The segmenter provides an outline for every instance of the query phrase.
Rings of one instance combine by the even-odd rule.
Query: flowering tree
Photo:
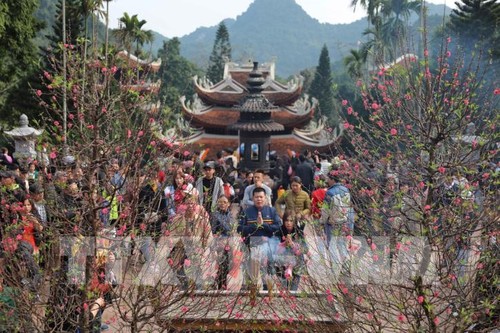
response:
[[[53,69],[42,74],[47,89],[34,91],[47,111],[45,136],[40,144],[47,150],[48,161],[40,160],[42,171],[40,185],[44,187],[50,222],[45,226],[40,250],[43,267],[38,271],[31,256],[20,256],[18,249],[23,237],[18,231],[30,218],[19,198],[2,195],[1,221],[3,282],[16,300],[0,320],[12,318],[12,331],[46,332],[98,330],[98,305],[113,302],[104,314],[117,330],[166,332],[175,329],[211,329],[226,328],[264,330],[271,325],[281,330],[329,331],[349,328],[353,331],[463,331],[471,326],[483,330],[498,326],[497,301],[498,254],[495,197],[498,175],[490,163],[497,159],[498,87],[482,86],[481,73],[487,69],[450,60],[447,41],[434,69],[429,64],[432,58],[426,51],[423,59],[408,57],[401,63],[373,74],[370,83],[358,82],[365,110],[357,110],[345,99],[344,132],[352,150],[340,148],[333,176],[342,178],[349,188],[356,213],[354,235],[340,236],[326,245],[321,229],[313,223],[306,224],[304,246],[287,246],[293,257],[306,254],[299,293],[289,292],[279,280],[262,272],[268,291],[258,294],[259,270],[270,258],[249,256],[240,237],[224,239],[210,236],[205,215],[190,206],[182,216],[171,219],[163,208],[163,192],[156,175],[182,147],[162,137],[154,93],[129,65],[112,58],[107,66],[98,60],[83,60],[79,47],[61,45],[67,56],[66,68],[53,57]],[[224,257],[230,258],[225,291],[215,288],[217,264]],[[198,226],[194,231],[178,232],[183,217]],[[150,255],[143,265],[137,263],[139,252]],[[248,260],[246,284],[241,268],[243,260]],[[292,279],[295,272],[285,271],[284,279]],[[67,180],[52,168],[70,175],[71,181]]]
[[[442,53],[435,58],[436,68],[429,65],[434,60],[426,50],[422,59],[411,57],[389,68],[382,68],[371,76],[369,83],[358,81],[367,117],[360,118],[361,110],[354,110],[349,101],[344,100],[344,135],[354,149],[347,151],[340,148],[347,160],[338,172],[349,186],[357,215],[355,234],[361,237],[351,243],[351,253],[349,283],[339,283],[336,289],[344,305],[350,308],[350,321],[356,329],[368,331],[404,330],[437,332],[445,330],[464,331],[469,327],[484,330],[498,326],[498,302],[493,295],[496,287],[484,283],[498,272],[496,236],[498,232],[495,210],[496,204],[497,165],[498,81],[493,87],[484,85],[482,74],[492,69],[478,66],[479,60],[466,64],[458,57],[451,63],[449,47],[452,42],[448,37],[444,44]]]
[[[43,73],[42,79],[47,89],[34,91],[46,111],[46,136],[40,141],[40,149],[45,149],[47,159],[38,160],[40,171],[39,185],[44,188],[47,214],[50,218],[43,229],[39,257],[42,262],[42,270],[34,266],[27,267],[17,253],[23,237],[19,232],[28,217],[19,213],[24,207],[21,199],[2,196],[2,239],[4,252],[13,256],[4,256],[4,283],[15,290],[15,308],[12,312],[20,315],[12,330],[31,331],[50,331],[73,330],[78,327],[83,331],[92,331],[95,304],[102,295],[108,268],[105,263],[111,253],[124,269],[117,270],[115,282],[123,282],[126,270],[131,268],[130,251],[122,250],[124,242],[118,239],[139,237],[148,231],[153,221],[138,217],[157,210],[162,191],[155,189],[150,200],[141,200],[139,193],[149,182],[154,183],[158,171],[178,147],[161,135],[154,91],[120,58],[112,59],[107,67],[99,60],[84,61],[78,46],[66,44],[59,47],[66,52],[67,66],[63,68],[57,57],[50,57],[52,68]],[[116,314],[137,331],[137,323],[145,320],[135,309],[144,291],[137,292],[139,284],[127,283],[131,288],[114,288],[128,309]],[[109,236],[110,224],[119,231],[116,237]]]

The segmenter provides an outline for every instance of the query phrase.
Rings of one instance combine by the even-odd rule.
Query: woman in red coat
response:
[[[311,194],[311,214],[313,218],[317,220],[321,217],[321,206],[324,200],[327,190],[327,186],[326,179],[324,175],[316,176],[315,183],[315,190]]]
[[[33,255],[39,255],[39,249],[38,245],[36,241],[36,234],[42,232],[43,228],[42,224],[38,220],[32,213],[34,206],[30,199],[25,199],[23,203],[23,210],[21,210],[21,220],[23,227],[22,240],[30,244],[33,248]]]

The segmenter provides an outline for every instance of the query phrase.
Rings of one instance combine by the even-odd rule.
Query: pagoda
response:
[[[268,160],[268,153],[273,151],[280,155],[293,151],[301,152],[305,149],[328,151],[340,134],[340,130],[326,130],[324,120],[312,121],[317,103],[315,99],[309,100],[307,95],[301,97],[303,88],[303,77],[299,76],[292,79],[285,85],[275,80],[275,62],[259,64],[251,62],[241,65],[231,62],[226,62],[222,81],[213,84],[205,78],[194,77],[195,94],[189,103],[184,95],[181,99],[184,124],[182,136],[186,144],[199,145],[201,149],[208,148],[214,153],[228,147],[238,148],[244,163],[251,167],[255,165],[263,166],[263,159]],[[252,160],[260,163],[250,163]]]

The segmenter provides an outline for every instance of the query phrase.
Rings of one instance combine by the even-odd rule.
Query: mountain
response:
[[[317,65],[321,49],[325,43],[329,51],[330,58],[332,63],[340,60],[347,55],[350,49],[357,48],[358,42],[363,39],[362,33],[367,27],[367,20],[363,19],[347,24],[336,24],[322,23],[311,17],[293,0],[255,0],[244,13],[235,19],[228,19],[224,21],[228,29],[232,48],[232,60],[238,63],[243,63],[250,59],[261,62],[266,62],[276,57],[276,71],[278,76],[285,78],[300,71]],[[200,28],[181,38],[181,54],[189,60],[205,68],[214,43],[217,26]],[[428,15],[443,15],[445,5],[438,5],[428,4]],[[419,19],[414,15],[413,20]],[[446,12],[451,12],[447,7]]]
[[[310,16],[293,0],[255,0],[246,11],[234,20],[224,20],[229,32],[232,49],[232,55],[233,61],[240,63],[250,59],[262,62],[269,61],[276,57],[276,69],[279,76],[285,77],[317,64],[321,48],[326,42],[332,61],[347,54],[346,50],[356,47],[357,42],[366,26],[366,22],[362,20],[349,24],[340,24],[334,25],[320,22]],[[205,67],[214,42],[217,26],[208,28],[200,28],[188,35],[181,38],[181,54],[190,60]]]
[[[243,63],[250,59],[261,62],[265,62],[276,59],[276,74],[284,78],[297,73],[304,69],[313,67],[317,65],[321,49],[325,43],[328,47],[331,63],[339,62],[348,54],[350,49],[357,48],[359,40],[363,40],[362,32],[367,28],[367,21],[363,19],[347,24],[336,24],[322,23],[311,17],[293,0],[254,0],[247,10],[235,19],[228,19],[224,20],[229,32],[232,49],[232,60],[238,63]],[[190,61],[205,69],[213,46],[218,25],[210,27],[200,27],[193,32],[180,38],[181,44],[181,54]],[[40,35],[40,45],[44,43],[43,36],[49,32],[53,23],[55,12],[55,5],[58,0],[41,0],[41,5],[36,16],[46,23],[46,29]],[[155,56],[167,38],[153,30],[154,42],[150,45],[143,46],[146,52],[151,51]],[[444,5],[428,4],[428,16],[437,15],[441,18],[445,10]],[[98,29],[100,37],[104,36],[104,26],[101,22]],[[419,18],[415,15],[411,18],[415,22]],[[440,20],[427,20],[431,22],[440,22]],[[452,9],[446,8],[447,15]]]

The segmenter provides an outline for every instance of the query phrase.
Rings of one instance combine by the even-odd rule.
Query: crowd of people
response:
[[[371,165],[366,168],[367,179],[380,180],[381,188],[374,188],[368,182],[358,188],[355,198],[351,198],[352,184],[348,184],[349,163],[339,158],[305,151],[300,154],[291,153],[282,157],[270,155],[271,169],[250,170],[239,167],[233,150],[229,148],[218,153],[216,159],[202,160],[198,151],[175,155],[163,165],[138,170],[138,181],[130,181],[130,168],[119,156],[111,159],[92,176],[85,175],[78,160],[58,168],[40,168],[35,161],[20,167],[6,149],[2,149],[0,178],[2,203],[0,234],[2,245],[0,250],[3,270],[14,269],[4,264],[8,253],[14,253],[24,267],[25,274],[20,280],[36,298],[40,287],[42,271],[69,264],[56,261],[49,239],[55,235],[95,235],[103,229],[121,236],[133,234],[139,239],[134,246],[147,265],[153,260],[155,247],[163,236],[192,237],[192,245],[180,240],[173,246],[166,261],[178,279],[182,290],[199,286],[186,271],[198,269],[197,274],[202,275],[202,256],[193,255],[195,246],[204,249],[216,243],[218,253],[213,288],[228,289],[232,279],[239,270],[243,276],[243,288],[250,283],[261,283],[264,289],[270,288],[269,283],[278,283],[284,288],[295,291],[300,288],[301,276],[307,272],[306,263],[309,248],[304,236],[306,225],[313,226],[326,240],[327,247],[334,236],[361,235],[391,235],[401,196],[394,195],[398,189],[404,191],[404,186],[390,166],[378,167]],[[89,288],[96,293],[96,301],[92,307],[92,315],[99,319],[117,281],[111,270],[116,255],[110,249],[99,253],[94,277]],[[474,201],[480,201],[480,187],[472,188],[466,178],[448,174],[439,189],[443,205],[449,204],[456,197]],[[234,267],[241,252],[229,239],[240,236],[252,257],[247,267]],[[375,214],[384,215],[382,226],[375,225]],[[91,186],[88,179],[93,179],[98,186]],[[97,331],[101,330],[100,321],[96,319]],[[373,200],[379,200],[378,205],[373,205]]]

